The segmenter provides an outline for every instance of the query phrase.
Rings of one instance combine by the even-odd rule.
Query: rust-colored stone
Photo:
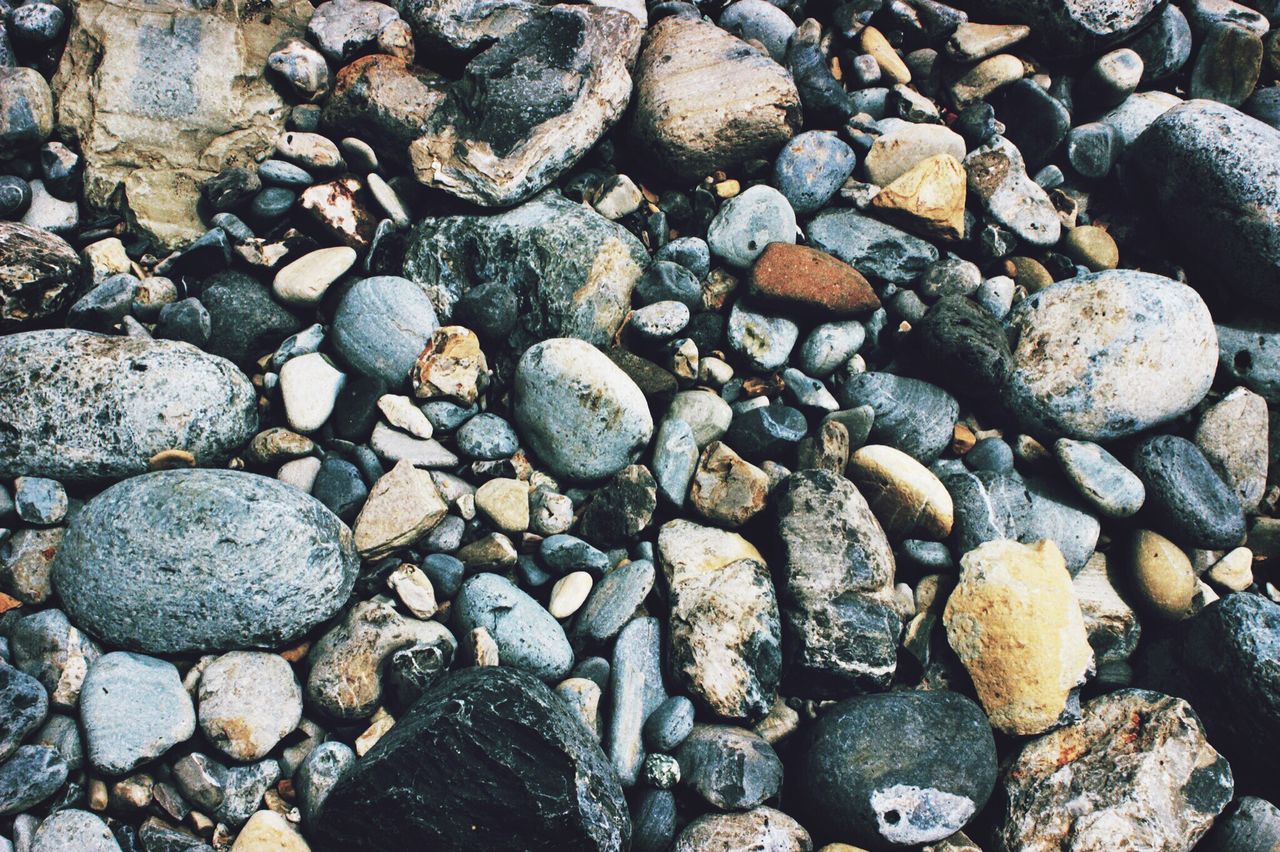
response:
[[[779,243],[769,245],[756,261],[749,278],[749,289],[753,295],[832,315],[847,316],[874,310],[880,306],[880,301],[866,279],[853,267],[826,253],[804,246]]]

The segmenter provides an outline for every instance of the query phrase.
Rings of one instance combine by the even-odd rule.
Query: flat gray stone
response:
[[[619,635],[613,651],[610,685],[611,712],[608,720],[607,749],[609,760],[624,787],[635,786],[645,755],[642,736],[643,727],[647,719],[668,696],[662,682],[661,625],[657,618],[643,617],[630,622]]]
[[[553,616],[535,600],[504,577],[490,573],[480,573],[467,580],[453,603],[454,619],[459,635],[465,636],[478,627],[484,627],[497,644],[500,664],[520,669],[548,681],[555,681],[564,677],[573,665],[574,655],[563,629]]]
[[[103,657],[89,670],[81,696],[80,711],[89,760],[96,770],[110,776],[119,776],[165,753],[172,747],[189,739],[196,730],[196,714],[190,697],[183,687],[177,668],[171,663],[151,657],[128,652],[112,652]]]

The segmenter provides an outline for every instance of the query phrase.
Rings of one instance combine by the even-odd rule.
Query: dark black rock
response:
[[[450,674],[431,688],[333,789],[323,805],[313,843],[320,850],[377,850],[415,845],[452,849],[625,850],[631,842],[631,824],[622,790],[601,749],[564,702],[533,677],[505,667],[473,667]]]
[[[642,465],[630,465],[619,472],[603,486],[596,490],[579,519],[578,532],[588,541],[602,548],[614,547],[628,543],[648,525],[656,508],[656,483],[648,468]]]
[[[329,422],[336,437],[355,442],[364,442],[369,436],[381,416],[376,401],[391,390],[382,378],[357,372],[349,375],[339,395]]]
[[[1265,800],[1254,796],[1240,796],[1216,820],[1212,829],[1197,848],[1203,852],[1250,852],[1280,848],[1280,808]]]
[[[1022,152],[1029,173],[1033,173],[1047,162],[1071,127],[1071,116],[1066,107],[1032,79],[1023,79],[1000,88],[997,96],[993,98],[996,118],[1006,126],[1005,136]]]
[[[849,94],[841,83],[832,77],[828,58],[821,48],[821,29],[813,24],[800,26],[792,36],[787,46],[786,63],[794,79],[808,123],[825,122],[839,123],[854,113],[854,107]]]
[[[762,803],[773,796],[781,786],[783,778],[783,765],[769,743],[757,735],[741,728],[719,725],[697,725],[674,754],[680,766],[681,783],[694,791],[712,807],[722,810],[745,810]]]
[[[40,164],[44,185],[51,195],[62,200],[75,201],[81,189],[84,169],[84,160],[76,152],[59,142],[50,142],[41,147],[40,154]]]
[[[129,313],[139,286],[139,280],[131,274],[124,273],[111,276],[103,281],[78,300],[67,313],[66,323],[70,327],[107,333]]]
[[[632,852],[666,852],[675,836],[677,814],[674,794],[668,790],[646,789],[639,796],[632,809],[633,835],[631,848]]]
[[[48,695],[38,680],[0,661],[0,762],[14,753],[27,735],[36,730],[45,719],[48,709]]]
[[[519,310],[516,294],[511,288],[498,281],[492,281],[474,287],[464,292],[455,305],[452,318],[455,323],[471,329],[485,341],[499,341],[512,331],[517,323]]]
[[[447,554],[438,553],[427,556],[423,561],[421,567],[431,580],[435,590],[438,600],[451,600],[460,590],[465,574],[465,565],[458,559]]]
[[[294,192],[286,188],[273,186],[262,189],[254,195],[248,210],[248,214],[252,221],[260,227],[269,227],[290,211],[298,197]]]
[[[303,323],[273,300],[265,287],[253,278],[240,272],[227,271],[215,274],[204,281],[200,300],[210,314],[211,330],[207,351],[226,358],[244,368],[252,368],[254,361],[264,353],[272,352],[286,338],[302,329]]]
[[[201,184],[201,193],[212,210],[219,212],[232,210],[253,198],[262,189],[262,182],[256,172],[250,169],[238,166],[229,166]]]
[[[335,455],[330,455],[323,459],[312,488],[311,494],[344,522],[351,524],[368,495],[368,489],[357,467],[350,462]]]
[[[954,692],[942,691],[885,693],[849,698],[826,711],[812,729],[800,774],[805,806],[812,815],[813,823],[844,839],[873,848],[921,844],[942,839],[961,829],[984,805],[993,788],[997,769],[994,739],[987,718],[975,702]]]
[[[917,348],[915,354],[920,365],[926,374],[957,395],[993,400],[997,397],[1012,367],[1013,358],[1002,325],[989,311],[964,296],[944,296],[930,308],[924,319],[913,326],[912,339]]]
[[[780,460],[788,458],[808,431],[807,420],[801,411],[778,402],[751,409],[735,416],[725,437],[725,442],[743,457],[753,460],[768,459]]]
[[[997,131],[994,107],[985,101],[981,101],[967,107],[960,112],[952,128],[963,137],[969,149],[981,146],[991,139]]]
[[[163,306],[160,310],[156,327],[153,331],[153,336],[157,338],[178,340],[190,343],[202,349],[207,343],[211,333],[211,319],[208,311],[198,299],[188,298]]]
[[[1134,454],[1133,470],[1143,482],[1147,494],[1144,510],[1153,521],[1157,529],[1185,546],[1209,549],[1227,549],[1239,544],[1245,535],[1245,518],[1237,495],[1222,481],[1198,447],[1190,441],[1177,436],[1162,435],[1149,438],[1140,443]]]
[[[959,414],[958,404],[954,397],[937,386],[921,380],[883,372],[870,372],[855,375],[837,388],[836,396],[844,409],[869,404],[876,413],[870,435],[871,441],[895,447],[927,465],[939,456],[950,443]]]
[[[31,188],[28,182],[19,177],[12,175],[0,175],[0,218],[12,220],[17,220],[25,213],[30,204],[32,196]]]

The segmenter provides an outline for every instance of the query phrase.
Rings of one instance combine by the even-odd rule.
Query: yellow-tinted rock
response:
[[[1046,267],[1036,259],[1024,256],[1015,256],[1008,259],[1006,263],[1006,268],[1016,284],[1024,288],[1029,294],[1037,292],[1054,283],[1054,279]]]
[[[1070,692],[1083,683],[1093,661],[1082,614],[1064,560],[1056,545],[1048,540],[1029,545],[1007,540],[995,540],[983,544],[962,557],[960,581],[948,600],[943,618],[948,641],[968,670],[980,700],[995,727],[1009,735],[1039,734],[1056,724],[1066,708]]]
[[[1071,228],[1062,240],[1060,248],[1065,255],[1094,272],[1103,270],[1116,268],[1119,263],[1119,249],[1114,240],[1106,230],[1097,226],[1090,225]]]
[[[964,233],[964,215],[967,186],[966,174],[960,161],[947,154],[939,154],[921,161],[882,190],[872,201],[872,206],[889,214],[906,228],[934,237],[947,240],[960,240]]]
[[[763,510],[768,494],[769,476],[758,467],[744,460],[724,443],[715,440],[704,450],[695,471],[689,498],[694,508],[707,519],[726,526],[739,526]]]
[[[421,399],[447,398],[465,405],[473,404],[487,383],[488,375],[487,360],[476,334],[463,326],[445,326],[436,331],[418,359],[411,373],[415,396]]]
[[[527,483],[517,479],[503,478],[494,478],[482,484],[475,492],[476,507],[504,532],[519,533],[527,530],[530,522],[529,487]]]
[[[1025,67],[1021,59],[1011,54],[997,54],[968,69],[947,88],[953,106],[957,111],[981,100],[1002,86],[1022,78],[1025,72]]]
[[[1229,552],[1210,568],[1207,575],[1211,583],[1229,591],[1243,591],[1253,584],[1254,578],[1252,570],[1253,554],[1248,547],[1238,547]]]
[[[951,531],[954,509],[950,494],[936,476],[912,457],[894,448],[883,445],[867,445],[856,451],[850,459],[847,473],[865,497],[873,512],[891,538],[898,539],[913,537],[934,540],[944,539]]]
[[[254,813],[245,825],[231,848],[232,852],[310,852],[310,848],[299,832],[292,827],[285,817],[271,810],[261,810]]]
[[[1133,538],[1131,556],[1134,586],[1147,608],[1164,618],[1179,619],[1189,616],[1197,587],[1197,577],[1190,560],[1184,551],[1167,538],[1148,530],[1139,530]]]
[[[429,471],[418,469],[407,460],[403,460],[376,482],[354,525],[355,544],[362,557],[367,559],[383,557],[398,548],[408,546],[435,526],[447,513],[447,507],[436,487]]]
[[[876,27],[867,26],[861,31],[860,42],[862,50],[875,59],[884,76],[896,83],[907,84],[912,78],[910,70],[884,35]]]

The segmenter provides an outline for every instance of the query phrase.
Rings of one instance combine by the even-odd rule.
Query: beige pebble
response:
[[[406,395],[385,394],[376,401],[379,410],[390,425],[420,439],[431,439],[433,435],[433,428],[426,416]]]
[[[911,71],[884,35],[875,27],[867,26],[862,29],[859,42],[862,50],[875,59],[883,74],[894,82],[905,85],[911,81]]]
[[[954,508],[950,494],[936,476],[912,457],[894,448],[883,445],[866,445],[854,452],[848,465],[848,475],[866,498],[873,512],[891,538],[916,537],[939,541],[949,535],[953,522]]]
[[[277,471],[276,478],[306,493],[310,494],[321,466],[321,459],[314,457],[305,457],[285,462]]]
[[[548,611],[557,619],[567,618],[575,613],[583,605],[593,586],[592,576],[587,571],[575,571],[564,576],[554,584],[548,603]]]
[[[371,718],[369,727],[356,738],[354,745],[357,755],[362,757],[395,725],[396,721],[384,708],[379,707]]]
[[[400,603],[418,619],[429,619],[436,613],[438,606],[433,586],[429,577],[417,566],[410,563],[404,563],[388,575],[387,585],[395,594]]]
[[[514,565],[519,557],[510,538],[500,533],[491,533],[459,549],[454,555],[473,571],[491,570],[497,568],[504,568]]]
[[[689,498],[693,508],[708,519],[726,526],[740,526],[764,509],[769,489],[769,478],[765,471],[743,459],[727,445],[719,441],[714,441],[703,450],[695,470]]]
[[[505,532],[518,533],[526,531],[530,525],[529,485],[521,480],[506,478],[493,478],[482,484],[476,491],[474,497],[476,507],[498,527]]]
[[[473,661],[476,666],[496,666],[500,664],[499,651],[496,642],[486,628],[482,626],[473,629],[469,635]]]
[[[358,255],[355,250],[345,245],[314,250],[283,267],[275,274],[272,287],[274,294],[284,303],[296,306],[307,306],[317,304],[333,284],[354,265]]]
[[[1188,555],[1168,538],[1149,530],[1139,530],[1133,537],[1130,554],[1134,588],[1148,608],[1164,618],[1177,620],[1189,616],[1197,589],[1197,578]]]
[[[355,545],[363,558],[370,559],[380,558],[399,548],[408,546],[433,528],[447,513],[447,508],[436,487],[430,473],[415,467],[409,461],[401,461],[376,482],[354,524]]]
[[[1253,552],[1248,547],[1237,547],[1229,552],[1209,569],[1207,575],[1210,582],[1219,587],[1228,591],[1241,592],[1249,588],[1254,582],[1252,567],[1253,561]]]
[[[270,810],[261,810],[254,813],[241,830],[231,848],[231,852],[309,852],[310,847],[302,836],[283,816]]]
[[[958,111],[985,98],[1000,87],[1022,78],[1025,73],[1025,67],[1021,59],[1011,54],[997,54],[986,59],[961,74],[947,89],[953,106]]]

